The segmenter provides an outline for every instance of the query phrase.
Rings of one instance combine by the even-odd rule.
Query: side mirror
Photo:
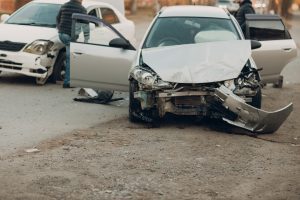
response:
[[[10,16],[11,15],[6,14],[2,14],[0,20],[0,22],[3,22],[7,20]]]
[[[260,48],[262,46],[260,42],[256,40],[251,40],[251,48],[252,50]]]
[[[112,47],[127,49],[130,47],[130,43],[122,38],[114,38],[116,39],[112,39],[109,43],[109,46]]]

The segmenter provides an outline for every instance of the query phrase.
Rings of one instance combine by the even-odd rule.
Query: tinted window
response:
[[[16,13],[12,15],[6,23],[11,24],[22,24],[26,25],[39,26],[56,27],[56,17],[60,9],[61,5],[57,4],[36,3],[30,3],[25,6],[20,10]]]
[[[276,22],[275,20],[273,21],[267,20],[269,21],[265,21],[259,20],[261,21],[249,21],[249,29],[250,39],[253,39],[261,41],[274,40],[279,40],[290,39],[290,37],[285,28],[282,22],[278,20]]]
[[[119,20],[117,16],[112,9],[108,8],[101,8],[102,19],[106,22],[106,23],[111,24],[119,23]]]
[[[88,14],[89,15],[93,16],[98,17],[97,14],[96,9],[91,10]]]
[[[231,20],[226,19],[208,18],[184,17],[169,17],[167,18],[158,18],[151,29],[144,44],[144,48],[149,48],[161,46],[168,46],[185,44],[200,43],[206,42],[221,41],[236,40],[240,39],[235,28]]]

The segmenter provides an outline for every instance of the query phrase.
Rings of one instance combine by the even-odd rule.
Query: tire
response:
[[[282,88],[283,86],[283,76],[280,76],[280,77],[277,82],[273,84],[273,87],[276,88]]]
[[[98,96],[97,98],[105,103],[107,103],[112,99],[114,92],[113,90],[94,90],[97,92]]]
[[[129,120],[132,122],[138,122],[142,120],[138,117],[138,113],[140,113],[142,109],[141,108],[140,102],[138,100],[134,99],[134,92],[137,91],[138,87],[138,85],[136,81],[134,80],[130,80],[129,87]]]
[[[149,123],[153,126],[151,127],[159,127],[160,125],[160,120],[157,109],[153,108],[152,108],[148,110],[142,110],[140,101],[134,98],[134,91],[135,93],[138,89],[138,85],[137,81],[133,80],[130,80],[129,89],[129,120],[134,123],[137,122],[144,122]]]
[[[59,81],[63,81],[64,79],[65,72],[66,66],[66,53],[67,52],[64,51],[60,52],[56,60],[53,71],[53,76],[52,78],[53,82]]]
[[[259,109],[261,108],[262,100],[262,93],[261,88],[259,88],[256,94],[252,99],[252,102],[250,103],[249,104],[254,107]]]

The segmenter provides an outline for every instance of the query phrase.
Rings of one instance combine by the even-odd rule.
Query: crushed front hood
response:
[[[164,81],[180,83],[204,83],[217,82],[232,79],[238,77],[238,76],[251,55],[251,48],[250,41],[246,40],[239,40],[237,41],[213,42],[172,46],[144,49],[142,50],[143,62],[145,63],[155,71]]]

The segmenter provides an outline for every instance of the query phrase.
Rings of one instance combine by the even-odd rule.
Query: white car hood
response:
[[[239,40],[235,41],[215,42],[193,44],[181,45],[144,49],[142,50],[143,62],[145,63],[155,71],[164,81],[180,83],[204,83],[217,82],[232,79],[238,77],[238,76],[251,55],[251,48],[250,41],[246,40]]]
[[[53,28],[44,27],[32,26],[19,25],[5,24],[0,24],[0,41],[9,41],[13,42],[30,43],[38,39],[42,39],[49,40],[58,35],[58,33],[57,29]]]

